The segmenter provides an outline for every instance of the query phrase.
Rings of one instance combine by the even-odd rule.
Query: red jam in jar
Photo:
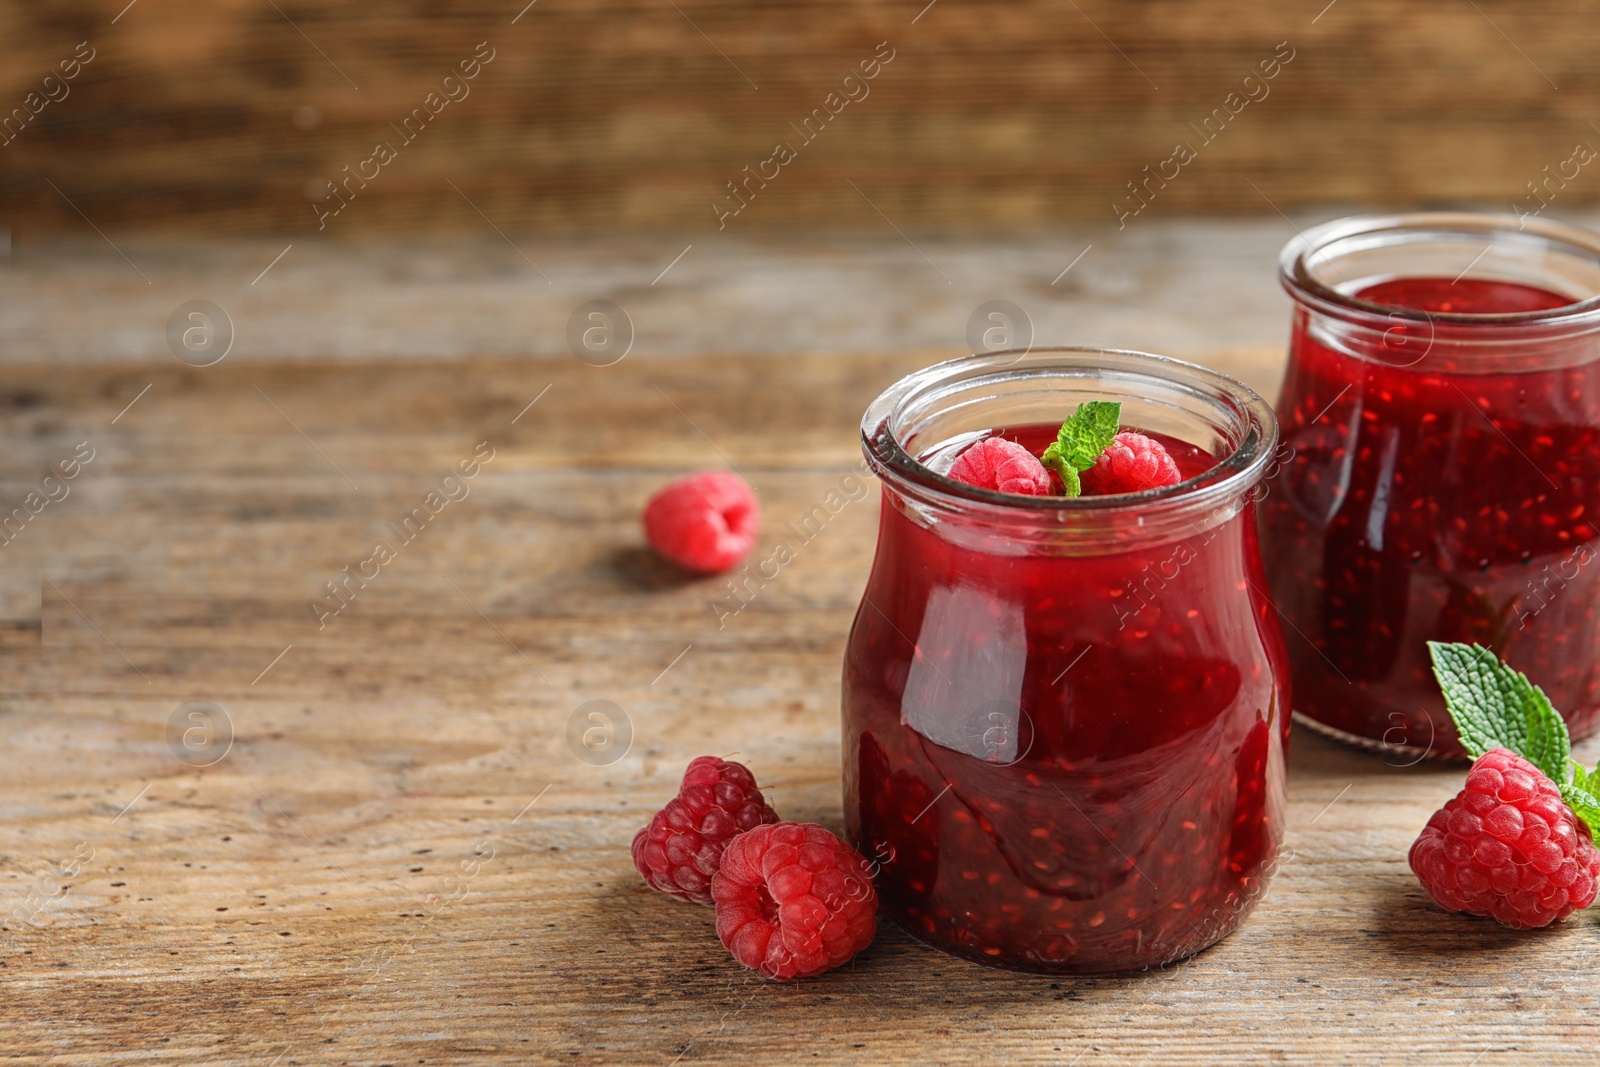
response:
[[[1595,730],[1600,711],[1600,568],[1594,567],[1600,519],[1600,237],[1557,224],[1495,216],[1428,214],[1381,219],[1351,219],[1309,232],[1284,250],[1283,282],[1296,301],[1288,372],[1279,406],[1285,444],[1261,510],[1264,553],[1273,596],[1288,622],[1297,713],[1327,732],[1368,745],[1439,757],[1464,756],[1431,674],[1427,640],[1475,642],[1491,648],[1541,686],[1565,716],[1575,739]]]
[[[1037,971],[1091,974],[1153,967],[1193,954],[1234,930],[1266,890],[1282,834],[1288,701],[1286,657],[1261,566],[1253,504],[1274,449],[1277,428],[1268,405],[1242,385],[1201,367],[1137,353],[1038,349],[955,360],[912,375],[880,396],[863,418],[864,449],[882,480],[882,512],[875,562],[847,645],[843,687],[845,806],[850,836],[875,868],[881,906],[912,934],[948,952],[986,964]],[[1011,496],[959,484],[938,474],[972,441],[999,433],[1040,454],[1066,415],[1090,398],[1122,402],[1122,422],[1162,441],[1180,465],[1181,484],[1137,494],[1069,499]]]

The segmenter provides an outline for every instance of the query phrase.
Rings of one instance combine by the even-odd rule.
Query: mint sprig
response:
[[[1521,755],[1555,781],[1564,781],[1571,745],[1565,723],[1542,691],[1522,674],[1502,663],[1491,651],[1477,644],[1428,642],[1434,670],[1464,748],[1475,758],[1498,746]]]
[[[1434,671],[1463,747],[1475,758],[1494,748],[1507,748],[1535,765],[1558,786],[1567,805],[1595,832],[1600,834],[1600,767],[1591,773],[1570,758],[1570,740],[1566,724],[1542,690],[1481,645],[1428,642]]]
[[[1099,456],[1111,443],[1120,426],[1120,402],[1086,401],[1062,424],[1056,441],[1047,447],[1041,457],[1041,463],[1059,473],[1067,497],[1081,496],[1080,471],[1088,470]]]
[[[1600,833],[1600,766],[1593,772],[1587,771],[1575,761],[1570,761],[1573,777],[1569,784],[1556,779],[1564,800],[1583,821],[1589,825],[1592,833]]]

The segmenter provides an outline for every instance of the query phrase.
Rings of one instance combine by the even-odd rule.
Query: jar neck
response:
[[[1266,401],[1240,382],[1207,368],[1165,357],[1126,351],[1063,348],[989,353],[952,360],[909,375],[880,395],[863,416],[861,431],[865,456],[908,518],[975,549],[1003,554],[1085,555],[1121,551],[1199,534],[1237,515],[1265,475],[1277,444],[1277,422]],[[1175,485],[1138,493],[1087,497],[1027,497],[977,488],[951,479],[942,473],[962,447],[999,428],[1060,422],[1087,399],[1121,402],[1123,425],[1176,438],[1202,448],[1218,460],[1212,467]]]
[[[1352,217],[1310,229],[1287,244],[1280,257],[1280,279],[1321,344],[1343,354],[1392,367],[1477,373],[1543,370],[1588,363],[1600,355],[1600,234],[1542,219],[1485,213],[1428,212],[1399,215]],[[1535,311],[1487,312],[1438,311],[1373,302],[1361,295],[1378,283],[1407,279],[1452,279],[1449,284],[1494,282],[1529,287],[1568,298],[1567,304]]]

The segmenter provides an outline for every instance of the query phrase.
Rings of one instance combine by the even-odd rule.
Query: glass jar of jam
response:
[[[1285,452],[1261,507],[1264,553],[1274,601],[1287,621],[1297,711],[1308,723],[1344,739],[1414,754],[1451,758],[1464,756],[1430,670],[1428,640],[1474,642],[1490,648],[1544,689],[1578,738],[1594,731],[1600,711],[1600,571],[1595,540],[1600,529],[1600,235],[1540,219],[1470,213],[1427,213],[1347,219],[1310,230],[1284,248],[1280,277],[1294,301],[1288,372],[1279,404]]]
[[[1259,899],[1272,872],[1282,831],[1289,689],[1283,640],[1261,568],[1253,501],[1274,454],[1277,424],[1266,403],[1241,383],[1201,367],[1153,355],[1080,349],[1037,350],[961,358],[912,374],[881,394],[862,418],[863,451],[883,484],[876,557],[849,637],[843,672],[843,752],[847,830],[875,871],[882,907],[916,937],[951,953],[990,965],[1047,972],[1100,973],[1153,967],[1196,953],[1234,930]],[[1120,401],[1122,424],[1160,440],[1179,464],[1181,483],[1137,493],[1077,498],[1016,496],[968,486],[941,474],[974,441],[998,434],[1039,454],[1080,402]]]

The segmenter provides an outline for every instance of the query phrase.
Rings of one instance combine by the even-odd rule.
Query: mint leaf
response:
[[[1111,443],[1120,426],[1120,402],[1086,401],[1062,424],[1056,441],[1045,449],[1040,462],[1057,472],[1062,479],[1066,497],[1081,495],[1081,482],[1077,474],[1092,467],[1096,459]]]
[[[1592,773],[1576,761],[1570,761],[1572,769],[1572,780],[1570,784],[1558,784],[1564,801],[1590,828],[1592,833],[1600,835],[1600,766]]]
[[[1082,494],[1081,480],[1077,469],[1063,462],[1058,458],[1053,462],[1049,455],[1049,449],[1046,449],[1046,457],[1041,462],[1057,471],[1063,481],[1064,495],[1068,497],[1076,497]]]
[[[1575,784],[1559,785],[1563,799],[1576,815],[1590,827],[1592,833],[1600,829],[1600,800],[1591,789]],[[1577,772],[1583,773],[1580,767]]]
[[[1491,651],[1476,644],[1428,642],[1434,671],[1463,746],[1474,758],[1495,747],[1504,747],[1528,760],[1558,784],[1567,779],[1571,744],[1565,723],[1542,691],[1519,672],[1502,663]]]

